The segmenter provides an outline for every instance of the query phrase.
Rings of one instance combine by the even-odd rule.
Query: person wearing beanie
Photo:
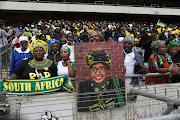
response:
[[[9,77],[12,73],[13,75],[13,73],[22,61],[30,58],[33,58],[33,56],[28,46],[29,41],[27,36],[21,36],[19,39],[19,41],[20,47],[15,49],[12,54],[11,64],[10,66]]]
[[[142,56],[135,52],[133,49],[135,39],[131,36],[127,36],[123,41],[124,51],[124,62],[125,70],[122,71],[123,73],[128,75],[129,74],[141,74],[146,72],[146,67],[144,65],[143,61]],[[133,85],[137,85],[139,83],[138,78],[125,78],[125,86],[128,87],[132,86]]]
[[[123,80],[118,78],[108,77],[107,76],[110,70],[111,64],[112,64],[111,57],[110,53],[106,51],[103,49],[94,49],[86,56],[87,64],[90,68],[91,78],[91,80],[87,80],[79,83],[78,86],[78,102],[77,104],[78,108],[78,112],[93,111],[95,111],[107,109],[111,109],[117,107],[123,107],[126,105],[125,102],[125,91],[121,88],[124,88],[124,82]],[[112,90],[113,88],[113,92]]]

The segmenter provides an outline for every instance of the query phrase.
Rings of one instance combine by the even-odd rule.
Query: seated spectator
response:
[[[124,50],[124,61],[125,71],[122,71],[126,74],[136,74],[145,73],[146,71],[146,67],[144,65],[143,60],[141,55],[140,55],[132,49],[134,45],[134,41],[135,41],[133,37],[132,36],[128,36],[123,40]],[[139,83],[138,78],[125,78],[125,86],[128,87],[132,86],[133,85],[137,85]]]
[[[149,68],[148,68],[151,73],[157,73],[155,72],[164,73],[169,72],[176,73],[180,73],[180,67],[176,67],[173,62],[171,56],[170,57],[167,53],[167,49],[164,41],[161,41],[160,40],[153,42],[151,45],[151,49],[155,51],[150,55],[148,62],[149,64]],[[146,79],[146,84],[157,84],[170,83],[171,81],[169,77],[170,76],[166,76],[165,75],[161,76],[147,76]]]
[[[47,59],[49,59],[53,61],[55,65],[57,62],[62,60],[60,55],[60,51],[59,44],[55,42],[54,42],[51,47],[52,47],[50,52],[48,54]]]
[[[11,64],[9,74],[9,76],[13,74],[14,72],[23,60],[28,60],[26,59],[32,58],[34,57],[31,52],[28,46],[29,41],[27,37],[28,36],[21,36],[19,39],[19,43],[21,47],[19,48],[17,48],[13,51],[11,60]]]

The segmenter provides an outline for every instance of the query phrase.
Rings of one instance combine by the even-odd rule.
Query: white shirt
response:
[[[124,65],[126,68],[126,75],[129,74],[134,74],[134,70],[136,61],[134,58],[135,58],[135,55],[133,51],[132,52],[127,54],[128,53],[124,52],[125,54]],[[126,87],[130,87],[131,86],[130,83],[132,82],[132,78],[125,78],[125,85]]]
[[[64,67],[62,64],[63,61],[62,60],[58,62],[57,68],[58,70],[57,69],[57,74],[58,76],[63,75],[67,75],[65,76],[70,77],[69,74],[68,70],[68,66]]]

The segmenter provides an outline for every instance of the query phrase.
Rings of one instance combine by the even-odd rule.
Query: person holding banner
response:
[[[27,60],[22,62],[17,68],[12,75],[9,76],[9,78],[14,79],[19,79],[17,78],[26,79],[35,79],[46,78],[50,77],[57,76],[57,67],[52,63],[54,62],[48,59],[45,59],[43,58],[48,48],[48,47],[47,43],[41,40],[36,40],[31,43],[29,47],[30,49],[30,50],[34,56],[34,58],[30,59]]]
[[[116,107],[122,107],[126,106],[125,99],[124,81],[122,79],[110,77],[107,77],[112,62],[110,57],[110,53],[106,51],[103,49],[95,49],[86,56],[87,64],[90,68],[91,76],[92,79],[90,80],[86,80],[78,84],[78,100],[77,104],[78,108],[78,112],[93,111],[95,111],[107,109],[112,109]]]
[[[34,58],[23,61],[14,72],[8,79],[0,80],[0,91],[5,91],[11,94],[36,94],[48,92],[58,91],[63,88],[64,89],[67,91],[71,92],[75,91],[75,89],[70,81],[67,76],[61,75],[63,76],[57,76],[57,68],[55,64],[51,60],[43,58],[48,48],[48,47],[47,43],[41,40],[36,40],[32,42],[29,47],[34,56]]]

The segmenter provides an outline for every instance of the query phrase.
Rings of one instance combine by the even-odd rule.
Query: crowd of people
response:
[[[56,65],[57,69],[53,75],[65,75],[69,77],[74,77],[78,70],[75,68],[74,63],[76,62],[74,56],[74,44],[80,42],[123,42],[124,48],[124,64],[125,68],[121,69],[124,74],[141,74],[149,72],[158,72],[160,73],[171,72],[179,75],[180,71],[180,28],[179,24],[166,24],[162,22],[158,21],[157,23],[137,22],[133,21],[129,22],[101,21],[81,21],[51,20],[46,21],[42,19],[36,21],[33,23],[25,25],[21,22],[16,25],[12,25],[7,27],[1,25],[1,31],[5,31],[10,34],[5,34],[7,38],[9,36],[16,35],[12,42],[15,50],[12,54],[12,59],[10,69],[10,74],[9,74],[11,78],[18,78],[16,77],[25,78],[18,73],[22,73],[18,67],[22,61],[30,58],[32,60],[31,63],[25,63],[30,65],[30,67],[47,64],[48,65],[46,69],[51,66],[52,67]],[[154,76],[146,78],[146,84],[166,83],[173,82],[179,82],[179,76],[177,75],[172,77],[166,76],[154,77]],[[138,84],[138,78],[125,78],[125,86],[127,87]],[[52,76],[46,73],[41,74],[29,74],[29,78],[40,78],[43,76]],[[37,44],[41,44],[45,45],[44,48],[40,45],[42,47],[32,47],[32,43]],[[39,63],[37,59],[41,56],[47,62]],[[149,64],[149,69],[144,64],[145,62]],[[52,61],[53,65],[49,63],[48,59]],[[17,76],[13,77],[12,76],[14,72]],[[46,51],[44,53],[39,55],[42,51]],[[34,73],[38,73],[37,69]],[[47,49],[45,44],[49,47]],[[30,69],[28,67],[27,73]]]

